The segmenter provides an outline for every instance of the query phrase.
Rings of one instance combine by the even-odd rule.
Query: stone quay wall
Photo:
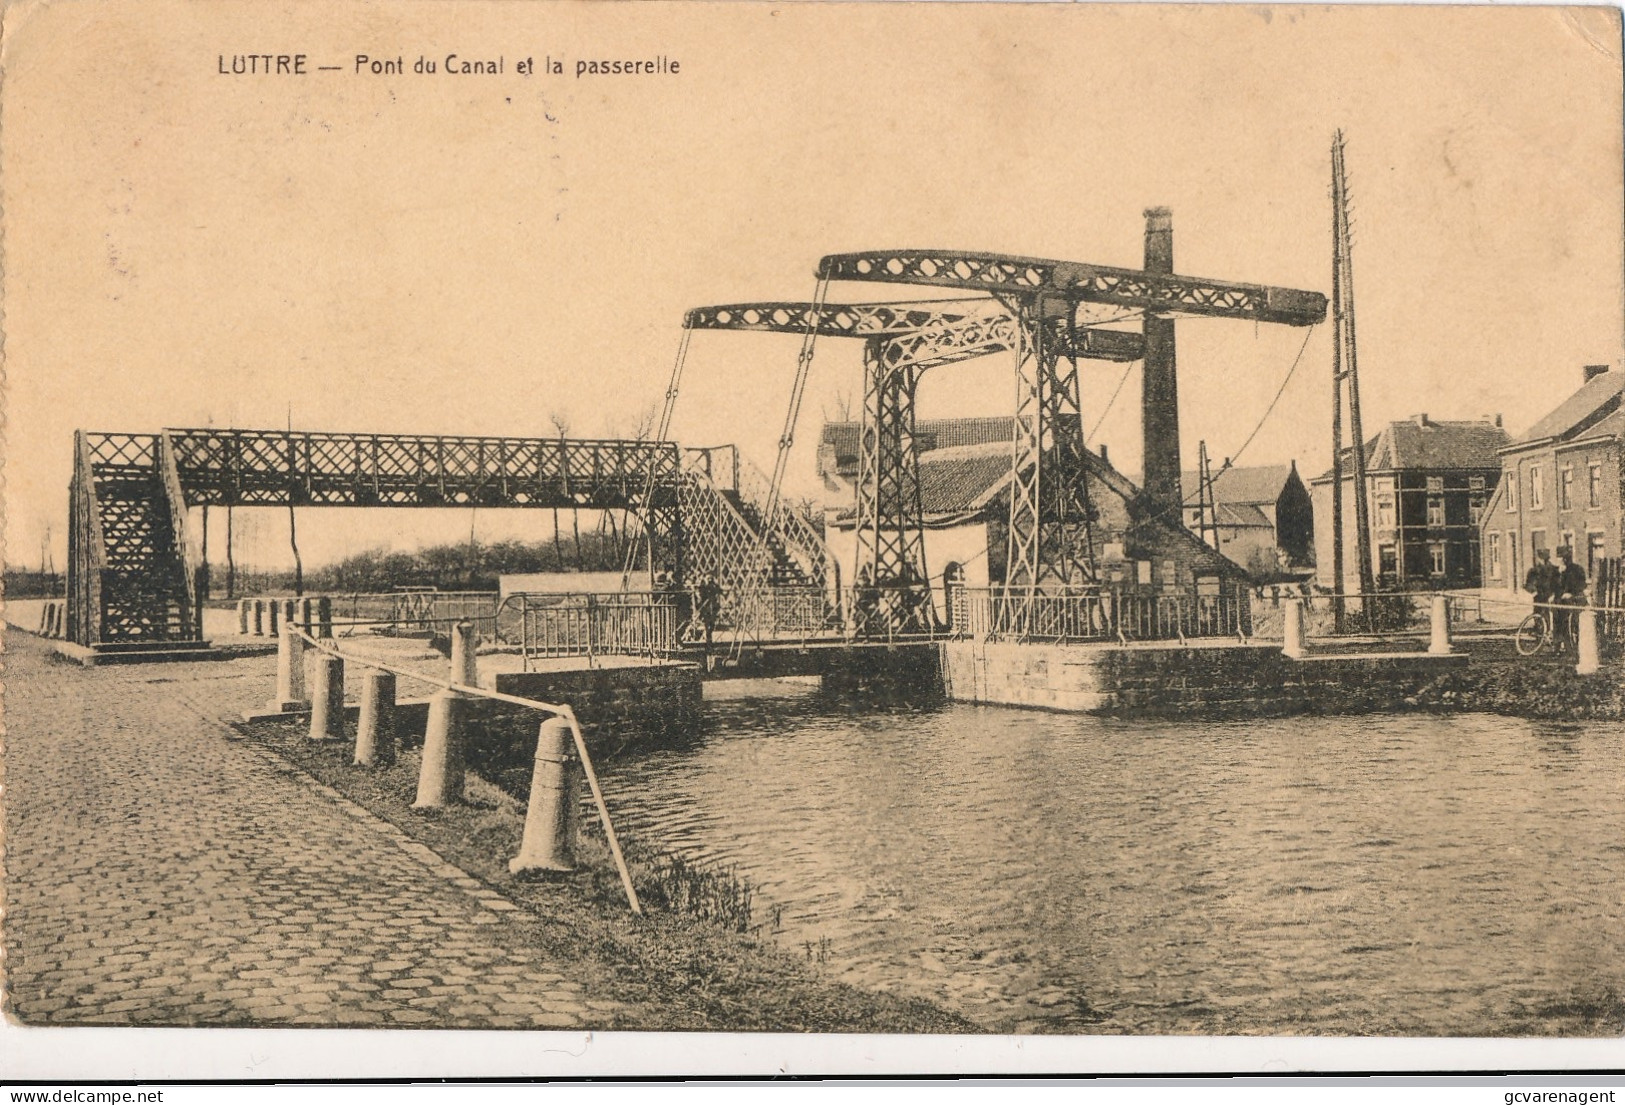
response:
[[[1150,647],[1009,643],[962,640],[938,644],[944,690],[950,700],[1096,714],[1147,716],[1275,716],[1299,713],[1348,713],[1400,708],[1444,673],[1467,665],[1461,655],[1391,654],[1326,655],[1294,660],[1283,655],[1279,646],[1263,644]]]

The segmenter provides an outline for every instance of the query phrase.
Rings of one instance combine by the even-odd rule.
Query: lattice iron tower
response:
[[[864,339],[864,399],[855,518],[858,584],[883,593],[883,624],[863,627],[874,632],[906,632],[931,628],[916,437],[916,388],[923,373],[932,367],[1008,351],[1017,351],[1025,363],[1039,363],[1023,349],[1029,334],[1038,334],[1052,363],[1066,357],[1074,366],[1067,385],[1046,391],[1052,425],[1077,416],[1076,359],[1139,360],[1143,346],[1139,334],[1077,326],[1059,313],[1047,323],[1025,320],[994,298],[982,297],[910,304],[761,303],[704,308],[689,313],[686,328],[766,331]],[[1057,484],[1054,509],[1077,525],[1087,525],[1087,494],[1082,490],[1081,458],[1072,484]],[[1028,416],[1034,426],[1044,419]]]
[[[900,283],[991,294],[1018,321],[1018,386],[1006,574],[1006,602],[1001,605],[1000,630],[1019,635],[1032,630],[1040,591],[1075,587],[1095,578],[1089,527],[1092,511],[1084,476],[1085,445],[1079,412],[1076,352],[1055,341],[1058,332],[1075,331],[1088,320],[1080,315],[1084,304],[1100,304],[1163,316],[1188,315],[1233,318],[1301,326],[1316,324],[1326,316],[1326,298],[1315,292],[1179,276],[1172,273],[994,254],[939,251],[892,251],[825,256],[817,271],[820,291],[832,281]],[[1171,341],[1165,352],[1171,369]]]

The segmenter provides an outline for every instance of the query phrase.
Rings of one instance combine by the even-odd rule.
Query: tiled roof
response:
[[[1275,529],[1259,505],[1246,503],[1236,504],[1220,502],[1216,505],[1215,514],[1217,523],[1222,526],[1245,527],[1259,527],[1271,530]]]
[[[1504,429],[1487,420],[1442,422],[1429,420],[1424,427],[1413,420],[1389,423],[1378,435],[1365,442],[1365,464],[1368,472],[1399,470],[1469,470],[1476,469],[1497,470],[1501,466],[1498,453],[1510,440]],[[1344,453],[1344,472],[1347,479],[1352,466],[1352,447]],[[1328,481],[1332,475],[1329,469],[1314,482]]]
[[[1621,391],[1625,391],[1625,372],[1605,372],[1588,381],[1555,409],[1535,424],[1516,444],[1522,444],[1557,438],[1561,439],[1587,427],[1598,415],[1619,407]]]
[[[1294,468],[1291,464],[1267,466],[1236,467],[1220,472],[1216,469],[1213,483],[1215,502],[1222,504],[1276,504]],[[1199,474],[1195,470],[1182,473],[1182,490],[1188,506],[1196,502],[1199,486]]]
[[[920,454],[919,461],[922,513],[926,522],[939,522],[982,509],[1003,491],[1011,472],[1011,454],[1007,444],[996,441],[982,444],[937,449]],[[1088,457],[1091,477],[1101,485],[1127,500],[1137,494],[1139,489],[1092,453]],[[836,518],[849,522],[856,510],[850,506],[842,509]]]
[[[936,450],[921,456],[920,473],[922,512],[927,518],[962,513],[979,508],[1008,480],[1011,469],[1011,455],[1008,447],[980,445]]]
[[[1003,443],[1008,457],[1013,435],[1014,418],[1008,416],[971,418],[923,420],[916,424],[915,436],[917,450],[921,455],[946,448]],[[856,472],[858,462],[860,422],[829,422],[824,425],[821,437],[821,446],[832,448],[837,473],[850,475]]]
[[[1384,434],[1386,451],[1380,443],[1373,468],[1423,468],[1448,469],[1500,468],[1497,450],[1509,443],[1509,437],[1502,428],[1489,421],[1479,420],[1462,422],[1429,422],[1423,427],[1412,421],[1390,423]]]

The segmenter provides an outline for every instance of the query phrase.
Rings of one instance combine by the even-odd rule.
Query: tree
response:
[[[570,421],[568,412],[554,411],[548,416],[561,443],[561,478],[564,491],[568,494],[568,461],[562,446],[569,433]],[[552,511],[555,570],[560,571],[564,569],[560,536],[559,508],[555,506]],[[579,535],[577,541],[577,553],[579,561]]]

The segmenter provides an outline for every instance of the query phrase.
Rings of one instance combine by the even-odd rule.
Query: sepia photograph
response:
[[[0,54],[4,515],[2,1049],[10,1078],[233,1078],[1620,1068],[1625,1061],[1625,94],[1617,7],[851,2],[76,2],[7,4]]]

